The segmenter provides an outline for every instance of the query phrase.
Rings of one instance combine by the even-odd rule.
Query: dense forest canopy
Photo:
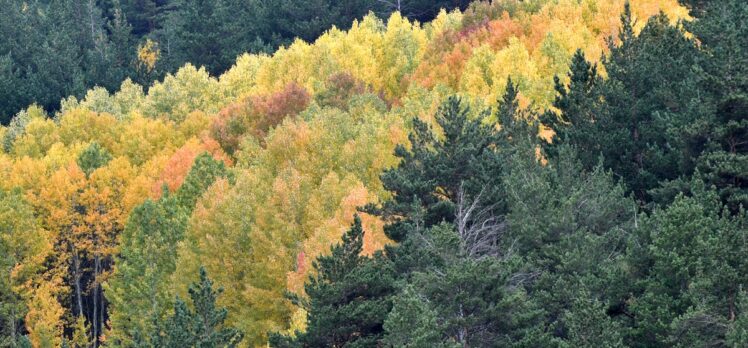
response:
[[[748,79],[748,4],[741,0],[495,0],[491,2],[366,0],[350,1],[150,1],[6,1],[0,9],[0,115],[14,115],[0,133],[0,347],[748,347]]]
[[[61,98],[73,95],[81,99],[90,88],[102,87],[113,93],[126,77],[146,87],[187,63],[205,67],[212,75],[218,75],[230,68],[238,55],[247,52],[272,52],[280,46],[292,43],[297,38],[311,42],[333,26],[346,30],[355,19],[360,19],[369,13],[374,13],[383,18],[396,11],[413,20],[425,22],[434,18],[441,9],[465,9],[468,0],[352,0],[342,1],[320,0],[270,0],[258,1],[218,0],[2,0],[0,15],[0,100],[0,124],[6,124],[15,113],[35,102],[50,113],[59,110]]]

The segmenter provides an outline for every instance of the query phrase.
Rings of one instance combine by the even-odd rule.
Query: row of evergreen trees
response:
[[[438,112],[435,129],[415,119],[409,147],[398,147],[399,166],[383,173],[382,180],[393,199],[362,209],[386,220],[385,233],[397,243],[371,256],[361,256],[363,231],[358,218],[337,246],[315,263],[316,274],[305,286],[306,296],[290,297],[308,312],[307,330],[290,335],[273,334],[271,347],[489,347],[748,347],[748,217],[744,209],[748,202],[748,61],[748,4],[740,0],[695,3],[696,20],[683,27],[670,25],[664,16],[651,18],[638,36],[629,11],[624,14],[619,40],[611,40],[611,54],[603,62],[606,78],[579,52],[574,58],[568,85],[557,81],[556,113],[538,115],[518,107],[516,90],[511,81],[497,111],[473,114],[458,97],[447,100]],[[538,139],[538,119],[556,131],[551,144]]]
[[[145,86],[189,62],[197,66],[204,66],[214,75],[220,74],[232,65],[238,55],[247,52],[271,52],[281,45],[289,44],[296,38],[312,41],[334,25],[342,29],[371,11],[383,16],[397,10],[414,19],[425,21],[434,17],[441,8],[466,7],[466,0],[407,0],[397,1],[367,0],[343,1],[319,0],[311,1],[289,0],[254,1],[225,0],[1,0],[0,6],[0,124],[6,124],[15,113],[35,102],[49,111],[57,110],[62,99],[72,95],[79,98],[92,87],[99,86],[115,91],[126,77]]]

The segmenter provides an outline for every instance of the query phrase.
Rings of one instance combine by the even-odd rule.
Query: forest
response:
[[[35,103],[50,111],[59,111],[61,100],[70,96],[83,97],[89,89],[99,86],[113,92],[128,78],[146,88],[169,73],[173,73],[186,63],[204,67],[215,77],[232,67],[238,55],[245,53],[273,53],[279,46],[291,44],[296,37],[311,42],[332,27],[348,29],[355,18],[359,19],[371,12],[383,18],[396,11],[409,18],[423,22],[433,19],[441,9],[465,9],[469,0],[212,0],[0,0],[0,100],[0,123],[6,125],[15,113]]]
[[[0,0],[0,339],[0,347],[444,347],[669,347],[748,347],[748,56],[748,2],[741,0],[495,0],[491,1],[365,0],[215,0]]]

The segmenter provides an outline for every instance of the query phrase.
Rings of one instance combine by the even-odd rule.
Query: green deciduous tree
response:
[[[183,185],[173,194],[166,193],[157,201],[149,200],[134,209],[129,218],[121,238],[120,254],[115,260],[115,271],[111,279],[105,287],[106,295],[111,307],[111,332],[109,338],[114,344],[128,346],[147,344],[154,323],[164,318],[172,303],[175,290],[169,280],[176,268],[178,242],[182,240],[190,214],[194,208],[195,202],[205,189],[217,179],[228,175],[223,163],[214,159],[206,153],[197,158]]]
[[[175,197],[178,205],[190,211],[194,208],[197,201],[208,188],[219,178],[227,178],[233,181],[233,175],[226,166],[224,162],[214,158],[208,153],[203,153],[196,158],[187,176],[182,184],[177,191]]]
[[[176,244],[181,238],[186,224],[187,216],[177,205],[173,197],[164,197],[159,202],[147,201],[132,211],[123,233],[120,254],[115,260],[115,273],[105,286],[105,294],[110,303],[111,317],[111,332],[108,339],[114,344],[125,346],[136,346],[144,343],[152,329],[152,321],[164,318],[174,296],[167,278],[175,268],[175,252]]]
[[[97,169],[106,165],[112,158],[111,154],[106,149],[102,148],[99,144],[94,142],[81,153],[77,159],[77,163],[79,167],[87,176]]]

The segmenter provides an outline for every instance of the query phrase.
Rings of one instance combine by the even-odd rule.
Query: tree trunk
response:
[[[98,344],[99,330],[100,325],[99,320],[99,285],[98,281],[100,270],[100,256],[96,254],[94,265],[94,282],[92,290],[93,292],[93,306],[92,327],[92,331],[93,347],[97,348]]]
[[[10,326],[11,336],[11,342],[16,342],[17,339],[16,334],[17,329],[16,308],[15,306],[11,306],[10,317],[10,322],[11,328]],[[8,271],[8,284],[12,284],[12,266]]]
[[[73,274],[77,305],[78,309],[78,316],[82,316],[83,314],[82,298],[81,281],[80,260],[77,253],[73,253],[73,268],[74,276]]]

